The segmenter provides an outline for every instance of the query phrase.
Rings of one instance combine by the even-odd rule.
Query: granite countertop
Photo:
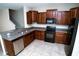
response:
[[[33,31],[37,30],[41,31],[45,31],[45,29],[43,28],[35,28],[31,27],[33,28],[22,28],[13,30],[0,33],[3,39],[5,39],[11,41],[15,40],[15,39],[27,34]]]
[[[36,27],[32,27],[30,28],[22,28],[13,30],[0,33],[2,36],[2,38],[10,41],[16,40],[15,39],[27,34],[33,31],[37,30],[42,31],[46,31],[46,28]],[[67,29],[56,29],[56,32],[60,32],[58,31],[63,32],[67,32]]]

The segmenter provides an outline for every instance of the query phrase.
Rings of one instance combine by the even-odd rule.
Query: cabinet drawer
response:
[[[67,32],[56,32],[56,35],[67,35]]]

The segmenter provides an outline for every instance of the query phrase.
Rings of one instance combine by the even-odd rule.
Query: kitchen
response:
[[[67,46],[69,48],[68,46],[70,46],[71,45],[71,42],[72,44],[74,43],[72,43],[72,39],[75,40],[75,38],[74,39],[72,38],[73,37],[73,34],[75,29],[75,34],[77,30],[77,27],[78,27],[78,17],[79,17],[78,13],[79,13],[78,9],[79,10],[79,7],[78,6],[79,4],[75,4],[73,3],[73,4],[49,4],[50,6],[49,6],[50,8],[46,8],[46,9],[44,9],[44,12],[41,9],[42,9],[47,6],[48,4],[41,4],[43,7],[39,7],[39,8],[33,8],[34,6],[37,6],[37,7],[40,6],[40,4],[35,4],[32,7],[30,3],[29,4],[23,4],[24,7],[23,7],[19,10],[17,9],[17,10],[14,10],[14,9],[13,10],[11,6],[8,6],[9,4],[5,4],[5,5],[3,4],[4,6],[3,7],[5,7],[5,5],[7,5],[7,8],[11,8],[11,9],[6,9],[7,11],[6,13],[8,13],[8,17],[9,19],[13,24],[16,24],[13,27],[16,27],[12,29],[9,29],[5,31],[4,29],[6,28],[3,29],[1,33],[1,35],[4,42],[4,47],[6,47],[4,48],[5,50],[7,55],[14,56],[14,55],[17,55],[20,54],[22,51],[26,49],[27,50],[27,47],[29,47],[29,45],[31,45],[34,41],[38,42],[37,44],[38,46],[42,44],[42,42],[47,42],[45,44],[51,43],[49,45],[47,45],[49,47],[51,44],[54,44],[54,45],[50,46],[55,48],[51,48],[52,50],[55,49],[56,47],[53,46],[59,45],[57,46],[59,49],[60,45],[62,45],[62,47],[60,49],[62,48],[62,51],[63,51],[63,48],[62,47],[63,47],[63,45],[66,45],[64,52],[62,52],[60,53],[59,50],[57,50],[59,52],[59,54],[56,54],[56,55],[60,55],[60,56],[65,55],[66,56],[66,54],[64,54]],[[72,54],[72,50],[71,51],[68,50],[69,52],[66,51],[67,52],[67,55],[71,55]],[[51,54],[51,56],[55,56],[54,51],[53,51],[53,55]],[[21,6],[22,4],[18,4],[18,6]],[[45,49],[44,47],[43,49],[38,49],[43,51],[43,49]],[[39,51],[38,51],[38,55],[43,53],[39,53]],[[12,6],[16,6],[16,4],[15,5],[13,4]],[[71,7],[67,8],[68,5]],[[29,9],[26,6],[29,6]],[[36,52],[33,49],[34,53]],[[44,55],[47,54],[44,52]],[[12,26],[7,28],[11,28]],[[54,6],[54,5],[57,5],[57,6]],[[30,47],[31,50],[32,48]],[[64,11],[63,9],[65,9]],[[73,49],[73,47],[71,47]],[[67,8],[67,11],[66,8]],[[3,10],[2,11],[4,12]],[[3,21],[4,24],[4,21]],[[9,26],[10,26],[8,23]],[[40,42],[37,41],[40,41]],[[63,5],[65,5],[63,6]],[[72,6],[72,5],[74,5]],[[64,6],[66,6],[64,7]],[[51,8],[51,7],[53,7]],[[57,7],[55,8],[55,7]],[[60,7],[58,8],[58,7]],[[21,11],[23,11],[21,12]],[[26,11],[28,11],[26,12]],[[20,16],[22,16],[20,17]],[[25,19],[23,20],[23,19]],[[17,28],[15,29],[15,28]],[[41,42],[41,41],[43,41]],[[40,43],[38,44],[38,43]],[[46,49],[48,49],[46,48]],[[49,49],[49,50],[51,50]],[[27,53],[25,52],[25,53]],[[27,54],[26,55],[27,56]],[[17,8],[17,7],[16,7]],[[27,9],[27,10],[26,9]],[[62,9],[62,10],[61,9]],[[39,10],[40,10],[40,11]],[[3,19],[3,18],[2,18]],[[5,27],[5,26],[4,26]],[[14,29],[14,30],[13,29]],[[4,30],[4,31],[3,31]],[[75,35],[76,35],[76,34]],[[44,43],[43,43],[44,44]],[[45,46],[45,45],[44,45]],[[38,47],[39,48],[39,47]],[[50,52],[50,51],[49,51]]]

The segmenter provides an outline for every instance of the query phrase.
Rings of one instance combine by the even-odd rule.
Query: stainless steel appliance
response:
[[[48,24],[52,24],[56,23],[56,19],[54,18],[46,18],[46,23]]]
[[[74,25],[73,23],[73,28],[71,28],[69,32],[70,32],[70,37],[71,35],[70,39],[71,37],[71,41],[70,45],[66,45],[65,48],[65,52],[67,56],[71,56],[72,55],[73,47],[75,42],[77,30],[78,25],[79,21],[78,22],[79,19],[78,18],[74,18],[75,20]],[[69,26],[69,28],[70,28],[70,27]]]
[[[21,38],[13,42],[15,55],[19,54],[24,48],[23,38]]]

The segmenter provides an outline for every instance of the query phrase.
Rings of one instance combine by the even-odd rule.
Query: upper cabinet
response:
[[[38,18],[37,23],[40,24],[46,24],[46,12],[39,12],[38,14]]]
[[[70,11],[57,11],[57,19],[56,24],[63,25],[69,25],[70,23]]]
[[[28,11],[27,14],[27,24],[33,24],[31,23],[36,22],[38,17],[37,18],[38,12],[36,11]]]
[[[46,14],[47,12],[46,17],[47,18],[56,18],[57,14],[57,9],[51,9],[47,10]]]
[[[75,7],[77,8],[72,8],[70,9],[71,13],[71,19],[74,18],[79,18],[79,7]]]
[[[76,8],[72,8],[70,9],[71,13],[71,25],[74,25],[76,19],[74,18],[79,18],[79,7],[74,7]]]
[[[79,8],[79,7],[75,7],[77,8],[71,8],[70,11],[57,11],[57,9],[49,9],[45,12],[41,12],[35,11],[31,10],[33,11],[28,11],[27,14],[27,22],[28,24],[32,24],[33,22],[37,22],[39,24],[46,24],[46,18],[50,19],[53,18],[51,19],[55,18],[56,20],[56,24],[61,25],[70,25],[74,24],[75,20],[74,18],[79,18],[79,10],[78,12]]]

